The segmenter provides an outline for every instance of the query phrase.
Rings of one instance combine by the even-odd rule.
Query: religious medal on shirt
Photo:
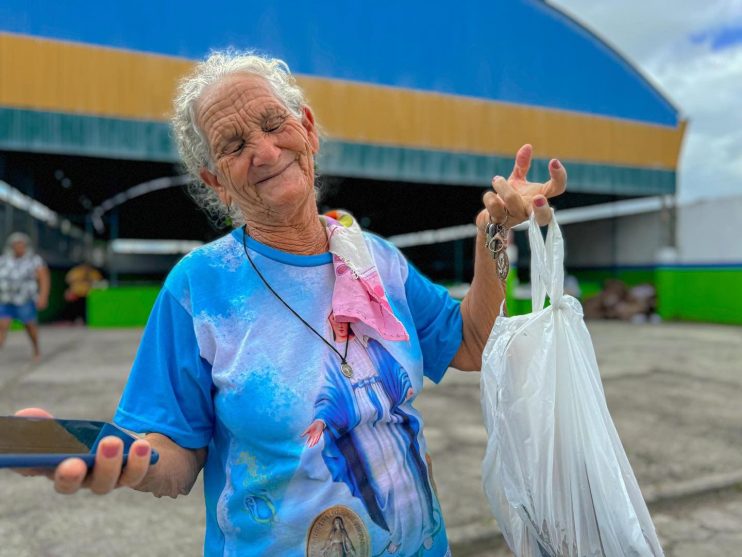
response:
[[[336,505],[325,510],[316,517],[310,526],[307,538],[306,557],[325,557],[329,555],[352,555],[356,557],[369,557],[371,553],[371,539],[367,528],[360,516],[348,507],[341,505]]]
[[[348,362],[343,362],[341,365],[341,371],[345,377],[350,378],[353,376],[353,370],[351,366]]]

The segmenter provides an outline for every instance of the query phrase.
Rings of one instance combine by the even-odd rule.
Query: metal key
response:
[[[507,229],[494,223],[488,223],[485,230],[486,234],[485,245],[487,247],[496,263],[498,276],[502,281],[506,280],[509,270],[509,259],[507,255]]]

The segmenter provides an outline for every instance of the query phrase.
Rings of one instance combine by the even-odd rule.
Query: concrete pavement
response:
[[[738,490],[742,480],[742,327],[680,324],[637,325],[609,322],[590,322],[590,328],[598,357],[609,407],[650,508],[669,557],[732,554],[742,541],[736,533],[742,525],[742,496]],[[166,555],[200,555],[204,516],[200,484],[188,497],[171,500],[123,490],[102,498],[85,492],[71,497],[56,495],[44,478],[25,478],[0,470],[0,557]],[[27,363],[30,351],[23,333],[12,333],[0,356],[0,415],[27,406],[43,406],[59,416],[110,419],[124,383],[141,330],[88,331],[81,328],[46,328],[41,332],[45,358],[38,366]],[[434,464],[434,473],[455,556],[508,556],[489,511],[480,486],[480,466],[486,440],[479,403],[479,375],[450,371],[439,387],[429,384],[419,399]]]

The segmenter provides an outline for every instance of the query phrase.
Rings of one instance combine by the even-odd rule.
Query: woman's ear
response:
[[[313,113],[307,105],[302,108],[302,124],[307,132],[309,141],[313,154],[316,154],[319,150],[319,136]]]
[[[224,205],[229,206],[231,202],[231,197],[224,186],[219,181],[217,175],[213,173],[205,167],[202,167],[199,173],[199,175],[202,181],[215,192]]]

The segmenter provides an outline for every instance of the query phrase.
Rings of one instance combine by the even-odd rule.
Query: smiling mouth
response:
[[[260,180],[255,183],[257,185],[264,183],[280,175],[289,168],[297,161],[293,160],[292,161],[280,170],[279,171],[264,178]]]

